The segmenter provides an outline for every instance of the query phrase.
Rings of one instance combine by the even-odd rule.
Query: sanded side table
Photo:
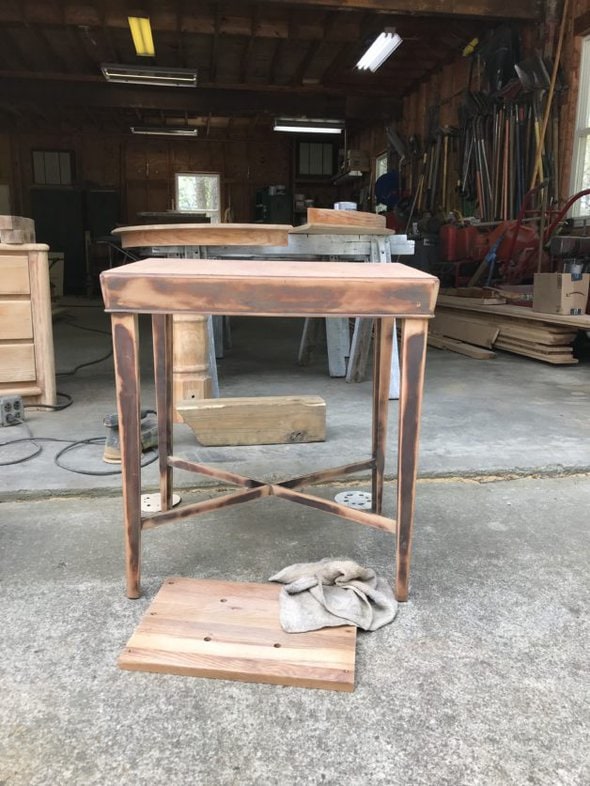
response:
[[[439,279],[400,264],[316,262],[147,259],[101,273],[101,282],[106,311],[111,313],[113,334],[121,450],[126,551],[127,593],[132,599],[140,596],[141,530],[271,495],[331,513],[352,521],[396,534],[395,594],[399,601],[407,600],[413,521],[419,433],[428,320],[433,315]],[[172,313],[307,317],[344,316],[372,317],[377,321],[373,372],[372,452],[370,458],[275,483],[247,477],[172,455]],[[152,315],[162,511],[145,516],[141,514],[140,376],[139,371],[138,314]],[[401,319],[401,378],[399,408],[397,521],[382,515],[389,377],[395,319]],[[372,471],[373,511],[356,510],[297,490],[303,487],[368,469]],[[240,488],[237,492],[171,509],[173,467],[212,477]]]

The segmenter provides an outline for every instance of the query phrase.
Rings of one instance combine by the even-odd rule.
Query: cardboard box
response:
[[[554,273],[538,273],[534,276],[533,299],[533,310],[544,313],[571,315],[585,314],[587,305],[590,285],[590,274]]]

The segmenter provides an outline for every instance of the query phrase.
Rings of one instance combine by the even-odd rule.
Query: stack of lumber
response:
[[[35,243],[35,224],[33,219],[18,216],[4,215],[0,215],[0,243],[7,244],[14,244]]]
[[[502,350],[556,365],[573,364],[579,362],[573,357],[571,345],[576,335],[576,323],[571,321],[573,317],[564,317],[564,325],[552,315],[544,315],[526,308],[490,305],[478,307],[470,302],[462,306],[458,298],[444,296],[439,299],[428,342],[433,346],[451,350],[479,359],[486,359],[495,357],[494,350]],[[580,324],[580,328],[587,329],[586,324]],[[581,317],[582,322],[586,321],[586,317]],[[510,312],[514,308],[514,317]]]

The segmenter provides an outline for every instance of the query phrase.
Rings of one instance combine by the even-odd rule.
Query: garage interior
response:
[[[0,5],[0,268],[6,271],[0,289],[0,399],[20,398],[24,411],[0,429],[0,606],[5,628],[1,639],[0,784],[333,784],[583,784],[589,782],[587,685],[589,509],[590,309],[588,299],[587,195],[567,204],[585,186],[586,94],[590,85],[590,3],[586,0],[413,0],[270,0],[247,2],[5,0]],[[357,636],[354,693],[120,670],[116,660],[168,576],[262,583],[287,564],[346,556],[390,579],[396,558],[391,534],[271,497],[144,533],[142,597],[125,597],[120,469],[104,461],[105,419],[117,412],[110,320],[101,297],[100,274],[146,256],[182,256],[175,244],[127,247],[116,229],[131,226],[285,225],[300,229],[338,203],[352,203],[371,225],[394,230],[366,246],[391,249],[391,259],[438,277],[441,289],[429,336],[422,414],[410,596],[391,625]],[[175,452],[192,461],[272,481],[355,460],[371,446],[371,358],[337,372],[323,320],[233,317],[215,322],[215,360],[209,362],[205,400],[218,400],[248,397],[320,397],[325,403],[325,437],[317,441],[206,445],[185,422],[174,424]],[[537,310],[535,274],[587,286],[574,312]],[[174,486],[184,504],[225,493],[216,480],[175,469]],[[156,410],[149,318],[141,316],[140,363],[143,408]],[[397,394],[391,393],[384,511],[396,509]],[[355,67],[366,49],[383,31],[401,36],[401,44],[374,72]],[[371,474],[367,471],[314,488],[328,502],[344,492],[371,492]],[[155,54],[137,55],[128,18],[149,19]],[[341,133],[328,135],[274,131],[277,121],[339,124]],[[104,74],[139,71],[145,79],[196,79],[189,87],[109,81]],[[158,491],[158,455],[151,444],[143,453],[142,490]],[[31,345],[33,371],[16,380],[9,350]],[[28,295],[14,289],[14,256],[27,257],[31,284]],[[186,197],[178,174],[212,179],[214,190]],[[32,336],[22,337],[16,315],[32,309]],[[343,331],[353,340],[360,323],[351,318]]]

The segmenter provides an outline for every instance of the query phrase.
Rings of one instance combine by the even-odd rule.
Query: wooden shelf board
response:
[[[288,634],[283,631],[279,622],[279,584],[261,584],[172,577],[165,581],[118,659],[118,666],[123,669],[336,690],[351,692],[354,688],[356,629],[352,626],[326,628],[308,633]]]

